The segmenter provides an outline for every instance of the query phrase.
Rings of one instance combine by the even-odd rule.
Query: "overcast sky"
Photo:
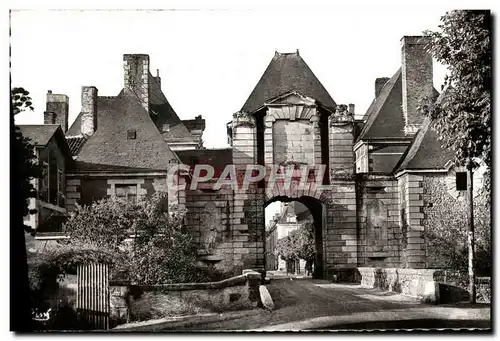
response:
[[[11,38],[12,86],[24,86],[32,95],[36,111],[19,115],[16,124],[42,124],[47,90],[68,95],[70,99],[69,123],[73,122],[80,110],[80,92],[82,84],[97,86],[100,95],[110,96],[117,95],[123,86],[122,55],[126,53],[144,53],[150,55],[151,72],[154,76],[158,68],[162,81],[162,88],[173,108],[182,119],[188,119],[200,114],[208,121],[204,138],[207,147],[227,147],[226,125],[232,114],[240,109],[270,62],[275,52],[292,52],[299,48],[300,54],[338,104],[355,103],[357,114],[363,114],[374,97],[374,78],[392,76],[400,65],[400,38],[405,35],[420,35],[424,29],[436,29],[444,8],[433,9],[426,6],[390,7],[378,6],[351,7],[344,5],[310,8],[300,7],[240,10],[112,11],[50,11],[46,10],[14,11],[11,16]],[[445,68],[434,63],[435,87],[439,90],[443,80]]]

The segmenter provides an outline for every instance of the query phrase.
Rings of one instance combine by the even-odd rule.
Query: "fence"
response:
[[[109,329],[110,305],[109,278],[109,268],[107,264],[80,264],[77,268],[77,279],[78,287],[76,304],[78,319],[90,328],[94,330],[101,329]]]

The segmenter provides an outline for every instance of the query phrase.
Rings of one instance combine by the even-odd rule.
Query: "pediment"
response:
[[[289,92],[279,96],[268,102],[264,104],[267,106],[274,106],[293,105],[312,106],[316,106],[316,100],[310,97],[301,94],[297,92],[293,91],[294,92]]]

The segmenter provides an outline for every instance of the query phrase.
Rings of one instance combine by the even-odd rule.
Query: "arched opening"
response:
[[[307,196],[303,196],[299,198],[291,198],[287,196],[276,196],[264,203],[265,212],[266,232],[266,271],[275,270],[283,270],[283,264],[287,265],[285,261],[277,258],[274,251],[277,245],[278,240],[287,236],[289,232],[299,228],[307,222],[313,223],[314,232],[314,247],[315,255],[313,263],[313,270],[312,274],[313,278],[324,278],[324,270],[325,268],[323,234],[325,221],[324,216],[324,206],[321,201],[315,198]],[[288,266],[300,267],[300,273],[307,274],[306,264],[305,260],[296,264],[288,264]],[[287,269],[291,272],[296,272],[297,268]]]

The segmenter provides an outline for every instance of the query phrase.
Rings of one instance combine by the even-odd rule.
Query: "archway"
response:
[[[279,195],[266,200],[264,204],[264,210],[271,204],[277,202],[288,203],[297,202],[305,206],[311,215],[315,233],[315,252],[316,254],[314,267],[313,278],[325,278],[325,271],[324,234],[326,221],[325,216],[325,206],[319,199],[309,196],[301,196],[300,198]],[[273,250],[265,250],[267,252]],[[266,221],[269,219],[266,216]]]

